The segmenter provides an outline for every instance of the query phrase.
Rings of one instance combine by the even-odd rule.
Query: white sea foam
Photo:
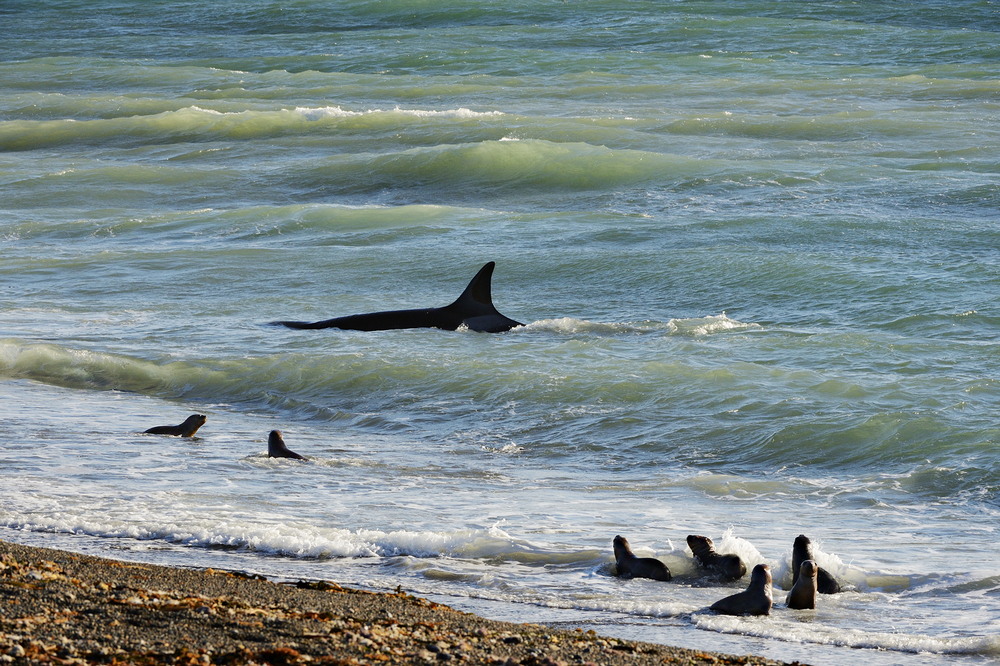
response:
[[[481,530],[465,529],[448,532],[435,532],[400,530],[386,531],[365,529],[355,531],[281,522],[260,523],[241,519],[216,519],[194,513],[174,522],[155,516],[155,509],[149,506],[146,519],[123,516],[117,519],[74,514],[68,509],[49,515],[37,510],[20,517],[14,511],[0,510],[0,525],[15,530],[39,531],[117,539],[155,540],[202,548],[230,548],[295,558],[385,558],[405,555],[418,558],[432,558],[447,556],[478,559],[531,551],[531,547],[525,542],[516,541],[497,527]],[[137,515],[144,512],[137,506]]]
[[[699,318],[679,319],[672,319],[667,323],[670,333],[681,335],[703,336],[734,331],[761,330],[760,324],[741,322],[730,318],[723,312],[719,315],[713,315]]]
[[[757,324],[742,322],[730,318],[724,314],[696,318],[672,319],[663,324],[655,322],[619,323],[603,323],[567,317],[535,321],[527,325],[526,330],[548,331],[566,334],[581,333],[615,334],[628,333],[647,333],[665,329],[669,334],[689,336],[704,336],[735,331],[759,330],[763,327]]]
[[[775,607],[770,616],[763,618],[742,618],[703,613],[692,614],[692,621],[698,628],[725,633],[731,633],[785,641],[911,653],[930,653],[946,655],[977,654],[996,654],[1000,648],[1000,637],[965,637],[961,636],[937,637],[920,634],[852,629],[817,622],[800,613]]]
[[[392,114],[422,118],[456,118],[461,119],[492,118],[503,116],[503,112],[497,111],[474,111],[465,107],[460,108],[443,110],[425,109],[406,109],[398,107],[389,110],[381,109],[370,109],[359,111],[346,110],[339,106],[329,106],[325,107],[296,107],[295,112],[312,121],[328,118],[351,117],[369,115]]]
[[[192,111],[203,114],[214,116],[237,115],[246,115],[252,112],[247,111],[235,112],[223,112],[211,109],[208,109],[194,105],[185,109],[181,109],[177,112],[167,112],[170,113],[182,113],[186,111]]]
[[[567,317],[553,319],[544,319],[527,324],[524,329],[530,331],[544,331],[564,334],[585,333],[614,334],[622,332],[628,328],[626,325],[601,323]]]

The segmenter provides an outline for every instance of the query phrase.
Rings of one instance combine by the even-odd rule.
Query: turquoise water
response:
[[[0,538],[169,564],[242,568],[277,577],[327,578],[378,589],[405,589],[492,617],[594,628],[605,634],[826,665],[861,658],[876,664],[990,663],[1000,656],[1000,420],[1000,5],[994,2],[845,3],[567,2],[71,2],[0,4],[0,462],[3,468]],[[460,331],[292,331],[267,323],[448,304],[486,261],[497,261],[492,293],[499,311],[528,325],[497,335]],[[697,576],[684,537],[694,532],[773,570],[776,607],[767,619],[711,616],[706,607],[746,584],[708,586]],[[820,559],[848,588],[810,612],[785,609],[792,540],[809,535]],[[671,566],[672,583],[614,579],[611,540],[618,533]],[[196,412],[209,416],[194,441],[138,434]],[[276,427],[308,463],[266,459],[266,434]]]

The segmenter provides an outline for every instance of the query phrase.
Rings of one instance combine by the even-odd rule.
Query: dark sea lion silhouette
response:
[[[801,563],[799,575],[793,585],[786,599],[786,605],[793,609],[812,609],[816,608],[817,584],[817,577],[818,567],[813,560],[806,560]]]
[[[297,329],[312,329],[335,328],[348,330],[371,331],[416,328],[438,328],[446,330],[456,330],[463,325],[473,331],[494,333],[507,331],[522,324],[501,314],[492,303],[491,281],[496,262],[489,262],[483,266],[456,301],[444,307],[390,311],[351,315],[315,322],[277,321],[271,323]]]
[[[746,566],[738,555],[732,554],[721,554],[716,551],[712,539],[708,537],[699,535],[687,535],[687,543],[697,561],[703,568],[718,573],[723,579],[736,580],[743,577],[746,572]]]
[[[287,448],[280,431],[276,430],[272,430],[269,434],[268,445],[268,457],[277,458],[288,458],[305,460],[305,457]]]
[[[192,437],[202,425],[206,422],[207,418],[205,415],[197,414],[191,414],[183,423],[173,426],[158,426],[147,429],[144,433],[151,434],[157,434],[172,435],[186,437]]]
[[[798,578],[802,562],[809,560],[814,560],[810,539],[804,535],[798,535],[793,543],[792,559],[793,587]],[[821,567],[817,567],[817,588],[819,593],[826,594],[835,594],[841,591],[840,585],[834,576]]]
[[[619,576],[623,578],[647,578],[662,581],[670,581],[672,577],[668,567],[661,561],[651,557],[639,557],[634,554],[627,539],[619,535],[613,538],[613,547]]]
[[[746,590],[724,598],[711,605],[710,609],[718,613],[730,615],[768,615],[772,606],[772,581],[768,564],[757,564],[751,573],[751,581]]]

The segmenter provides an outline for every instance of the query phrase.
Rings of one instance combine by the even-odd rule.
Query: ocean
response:
[[[896,2],[463,0],[134,2],[5,0],[0,15],[0,539],[146,562],[244,570],[279,579],[327,579],[375,590],[403,590],[493,618],[596,630],[606,635],[817,664],[987,664],[1000,658],[1000,3],[990,0]],[[500,312],[526,325],[506,332],[290,330],[270,322],[448,305],[493,260],[493,299]],[[717,617],[707,607],[748,584],[711,582],[698,572],[685,540],[690,533],[711,536],[720,550],[772,567],[775,606],[767,618]],[[801,533],[813,540],[816,560],[845,587],[810,611],[787,609],[792,542]],[[671,567],[672,582],[617,578],[611,544],[617,534]],[[192,412],[209,417],[194,439],[142,434],[150,426],[181,423]],[[275,428],[306,461],[267,458],[267,436]]]

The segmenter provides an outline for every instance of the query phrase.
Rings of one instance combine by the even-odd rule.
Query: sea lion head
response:
[[[628,541],[624,536],[616,535],[613,540],[613,547],[616,560],[620,561],[622,558],[633,554]]]
[[[269,432],[268,445],[269,455],[273,456],[282,452],[287,448],[284,442],[281,431],[277,430],[273,430]]]
[[[752,571],[751,576],[750,588],[754,588],[761,587],[770,597],[772,582],[772,578],[769,566],[766,564],[757,564]]]
[[[793,583],[797,578],[802,561],[813,559],[811,543],[810,539],[804,535],[799,534],[794,540],[792,552],[793,576]]]
[[[802,562],[800,569],[800,575],[801,575],[807,578],[816,578],[818,575],[818,570],[819,568],[815,561],[811,560],[806,560]]]
[[[688,535],[686,540],[689,548],[691,549],[693,554],[697,556],[702,555],[706,555],[714,552],[714,543],[711,538],[699,535]]]
[[[191,437],[196,433],[198,429],[206,423],[207,419],[207,415],[197,414],[191,414],[179,427],[182,436]]]

